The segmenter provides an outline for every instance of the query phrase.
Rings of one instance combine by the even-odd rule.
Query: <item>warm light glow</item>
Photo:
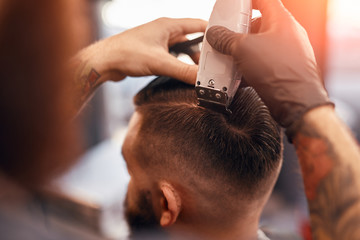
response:
[[[105,4],[102,9],[102,17],[105,24],[112,27],[131,28],[156,19],[160,17],[183,18],[198,18],[208,20],[216,0],[114,0]],[[258,11],[254,12],[254,16],[258,16],[260,15]]]
[[[330,0],[329,3],[329,16],[331,23],[331,24],[352,26],[360,28],[360,1],[358,0]]]
[[[103,7],[102,16],[105,23],[110,26],[128,28],[134,27],[161,17],[182,18],[195,18],[208,19],[214,4],[216,0],[114,0],[109,2]]]

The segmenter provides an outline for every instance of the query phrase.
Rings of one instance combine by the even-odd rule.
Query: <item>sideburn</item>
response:
[[[130,209],[128,202],[126,197],[124,204],[125,208],[125,218],[130,228],[130,239],[168,239],[166,232],[160,227],[159,221],[156,217],[151,198],[151,191],[140,191],[136,203],[136,209]]]

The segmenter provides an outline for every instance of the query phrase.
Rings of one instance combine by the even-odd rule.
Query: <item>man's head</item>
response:
[[[194,87],[172,79],[160,78],[151,83],[137,94],[134,99],[136,111],[131,120],[128,134],[123,147],[123,153],[131,177],[126,202],[128,219],[131,226],[155,226],[170,227],[185,230],[196,228],[215,226],[225,229],[230,228],[241,220],[257,221],[278,175],[281,163],[281,137],[276,124],[271,117],[266,107],[252,88],[243,88],[239,89],[230,107],[232,114],[228,116],[214,111],[197,106],[197,101]]]

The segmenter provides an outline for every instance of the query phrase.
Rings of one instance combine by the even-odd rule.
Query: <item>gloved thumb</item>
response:
[[[236,43],[244,37],[245,35],[238,33],[236,33],[222,26],[214,26],[210,28],[209,28],[206,34],[206,38],[209,44],[215,49],[220,52],[224,54],[230,55],[234,55],[236,47]]]

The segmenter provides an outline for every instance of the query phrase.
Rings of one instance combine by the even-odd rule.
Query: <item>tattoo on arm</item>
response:
[[[87,62],[85,62],[78,66],[76,73],[74,74],[75,78],[74,80],[75,98],[75,106],[78,111],[84,104],[95,90],[101,83],[100,78],[102,77],[101,76],[94,68],[87,66]]]
[[[335,146],[323,136],[314,134],[314,129],[308,129],[304,128],[300,130],[294,143],[296,147],[304,178],[305,190],[308,200],[312,225],[312,231],[314,239],[342,239],[346,240],[355,239],[360,239],[360,191],[358,181],[359,175],[355,169],[352,161],[343,161],[342,157],[334,150]],[[345,146],[344,151],[347,151]]]
[[[92,93],[97,86],[98,85],[98,81],[101,75],[93,68],[91,68],[90,72],[86,73],[84,74],[86,75],[81,76],[80,79],[81,88],[82,88],[80,99],[83,101]]]

